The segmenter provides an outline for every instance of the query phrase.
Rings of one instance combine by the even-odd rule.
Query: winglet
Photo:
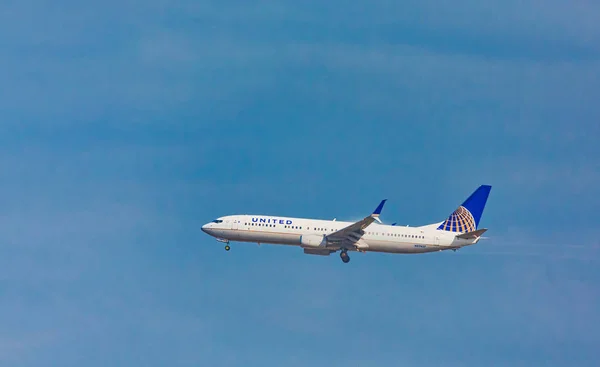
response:
[[[385,199],[381,201],[381,202],[372,214],[371,216],[375,218],[378,218],[381,213],[382,210],[384,205],[387,200],[388,199]]]

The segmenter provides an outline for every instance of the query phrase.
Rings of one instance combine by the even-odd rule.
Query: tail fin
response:
[[[486,185],[482,185],[472,194],[465,201],[460,207],[449,216],[447,220],[442,223],[437,229],[453,232],[472,232],[477,230],[484,209],[492,186]]]

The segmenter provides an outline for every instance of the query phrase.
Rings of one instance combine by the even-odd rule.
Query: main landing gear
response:
[[[342,249],[342,251],[340,253],[340,257],[344,263],[348,263],[350,260],[350,258],[348,254],[346,249]]]

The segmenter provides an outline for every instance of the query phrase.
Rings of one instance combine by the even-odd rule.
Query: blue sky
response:
[[[600,104],[600,4],[582,1],[465,1],[453,4],[430,1],[255,1],[109,0],[92,4],[70,1],[19,0],[0,4],[0,217],[0,364],[8,366],[339,366],[408,365],[431,366],[595,366],[599,364],[600,248],[596,223],[600,205]],[[311,257],[294,248],[233,244],[232,252],[200,231],[200,225],[216,217],[240,212],[353,220],[370,213],[382,198],[389,198],[381,219],[416,226],[442,220],[481,183],[494,186],[482,222],[492,239],[462,251],[418,256],[355,254],[346,266],[336,257]]]

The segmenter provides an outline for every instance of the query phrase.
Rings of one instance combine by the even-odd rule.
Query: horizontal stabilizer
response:
[[[481,235],[487,231],[487,229],[483,228],[485,229],[474,230],[476,231],[469,232],[462,234],[456,236],[456,238],[463,239],[475,239],[481,237]]]

